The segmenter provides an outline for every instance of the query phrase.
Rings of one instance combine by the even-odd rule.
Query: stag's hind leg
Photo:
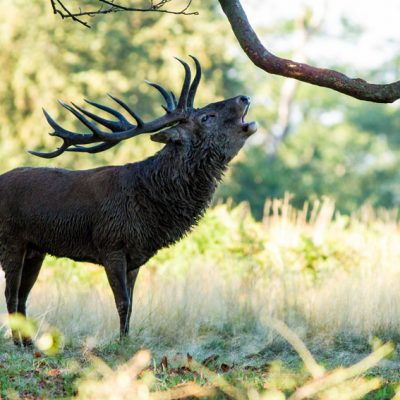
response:
[[[6,246],[2,245],[0,248],[1,252],[0,257],[0,262],[5,275],[5,295],[8,313],[10,316],[18,311],[18,296],[20,285],[25,254],[25,250],[19,246]],[[21,345],[19,331],[13,330],[12,332],[13,340],[16,345]]]
[[[22,314],[22,315],[26,316],[26,302],[30,292],[33,286],[36,281],[40,271],[45,255],[40,253],[36,253],[32,255],[26,255],[23,265],[20,287],[19,286],[18,299],[17,312]],[[26,347],[32,345],[32,340],[28,337],[23,337],[22,340],[24,346]]]

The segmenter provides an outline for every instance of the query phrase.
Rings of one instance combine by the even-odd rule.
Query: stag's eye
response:
[[[213,114],[210,114],[206,115],[201,118],[201,122],[205,122],[209,120],[209,119],[214,117],[217,115]]]

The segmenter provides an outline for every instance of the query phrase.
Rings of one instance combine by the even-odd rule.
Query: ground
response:
[[[141,344],[131,338],[121,343],[116,340],[109,344],[91,349],[67,345],[60,353],[54,356],[48,356],[38,350],[16,349],[9,340],[2,340],[0,344],[0,393],[3,398],[37,399],[42,398],[71,398],[81,394],[78,390],[83,378],[88,377],[97,368],[94,359],[102,360],[114,369],[124,364],[140,350]],[[243,388],[253,387],[259,391],[276,386],[287,394],[292,393],[294,388],[309,380],[309,375],[305,370],[301,359],[291,346],[283,341],[276,341],[256,353],[247,355],[239,360],[232,361],[239,345],[243,345],[243,338],[232,338],[223,339],[223,346],[216,341],[202,344],[201,354],[206,354],[208,348],[208,357],[198,360],[209,369],[215,372],[236,387]],[[183,348],[178,354],[174,348],[156,348],[153,354],[149,369],[155,374],[155,379],[151,386],[152,390],[167,390],[186,382],[195,382],[206,386],[211,382],[195,369],[190,370],[191,354],[185,353]],[[337,337],[335,341],[312,340],[307,346],[319,363],[330,369],[355,364],[372,351],[367,337],[363,340],[359,338]],[[366,399],[392,399],[400,379],[400,354],[396,351],[390,358],[384,360],[364,375],[369,378],[379,376],[383,382],[382,387],[364,397]],[[232,398],[219,390],[216,398]],[[193,344],[185,350],[195,350],[197,345]],[[81,398],[96,398],[85,395]]]
[[[397,345],[400,341],[400,224],[387,213],[380,215],[368,207],[353,216],[334,216],[334,205],[329,201],[319,204],[308,219],[308,210],[297,211],[291,208],[287,200],[271,202],[271,211],[263,221],[254,221],[244,205],[233,209],[223,204],[209,211],[202,222],[190,236],[173,247],[162,251],[140,271],[134,293],[134,303],[130,337],[121,344],[118,340],[118,319],[112,294],[101,267],[48,257],[29,299],[28,312],[35,322],[29,326],[39,350],[16,349],[7,336],[8,328],[4,298],[0,296],[0,392],[3,398],[23,398],[136,399],[140,400],[183,398],[189,393],[208,398],[212,393],[219,398],[259,400],[280,400],[285,396],[291,399],[315,398],[328,400],[400,398],[395,393],[400,383],[400,352]],[[4,280],[0,275],[0,294],[4,289]],[[303,348],[303,342],[315,359]]]

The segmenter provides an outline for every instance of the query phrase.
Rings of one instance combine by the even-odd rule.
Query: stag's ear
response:
[[[171,128],[167,129],[152,135],[151,140],[155,142],[167,144],[167,143],[182,144],[183,142],[181,134],[179,130],[175,128]]]

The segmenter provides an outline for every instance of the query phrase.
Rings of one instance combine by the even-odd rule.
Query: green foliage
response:
[[[339,211],[348,214],[367,202],[376,207],[394,208],[400,204],[400,188],[397,183],[398,179],[400,148],[396,142],[398,127],[397,119],[398,110],[381,106],[364,105],[345,108],[346,120],[327,125],[321,122],[318,109],[311,113],[305,114],[306,118],[298,126],[295,132],[281,145],[277,154],[269,156],[261,146],[249,146],[244,156],[233,167],[228,180],[218,194],[224,199],[232,197],[235,202],[249,201],[256,218],[262,218],[265,198],[282,198],[286,191],[293,194],[293,204],[300,209],[305,202],[312,202],[325,196],[334,200]]]
[[[263,265],[264,248],[261,230],[261,226],[255,222],[246,206],[242,205],[230,210],[227,206],[221,205],[208,212],[198,227],[194,231],[187,240],[181,241],[174,246],[162,251],[153,259],[148,262],[151,269],[161,265],[162,271],[176,279],[177,276],[185,276],[190,266],[189,260],[195,259],[197,264],[217,263],[226,274],[231,275],[234,271],[236,276],[245,276],[254,272]]]
[[[260,123],[260,131],[234,166],[218,195],[219,200],[232,198],[235,203],[248,201],[257,220],[262,218],[265,198],[281,198],[287,192],[294,194],[293,203],[297,208],[302,208],[305,201],[312,202],[325,196],[334,199],[337,207],[343,213],[348,214],[368,202],[377,207],[391,208],[400,206],[399,166],[400,152],[399,130],[399,104],[386,105],[362,102],[323,88],[300,83],[289,110],[289,134],[275,152],[271,154],[272,135],[278,119],[278,110],[281,105],[283,79],[254,70],[245,78],[256,83],[252,88],[252,96],[256,98],[256,103],[250,111],[251,117]],[[378,82],[396,80],[399,58],[393,57],[375,71],[358,71],[351,65],[343,65],[339,56],[331,60],[332,54],[324,54],[320,57],[309,61],[312,65],[325,65],[353,76],[362,76],[371,81]],[[283,40],[288,44],[296,29],[293,21],[287,21],[283,26],[277,25],[267,33],[269,39],[276,43]],[[359,38],[364,33],[361,27],[344,18],[340,35],[345,40]],[[330,40],[321,32],[314,35],[318,41]],[[243,73],[249,73],[247,67]]]

